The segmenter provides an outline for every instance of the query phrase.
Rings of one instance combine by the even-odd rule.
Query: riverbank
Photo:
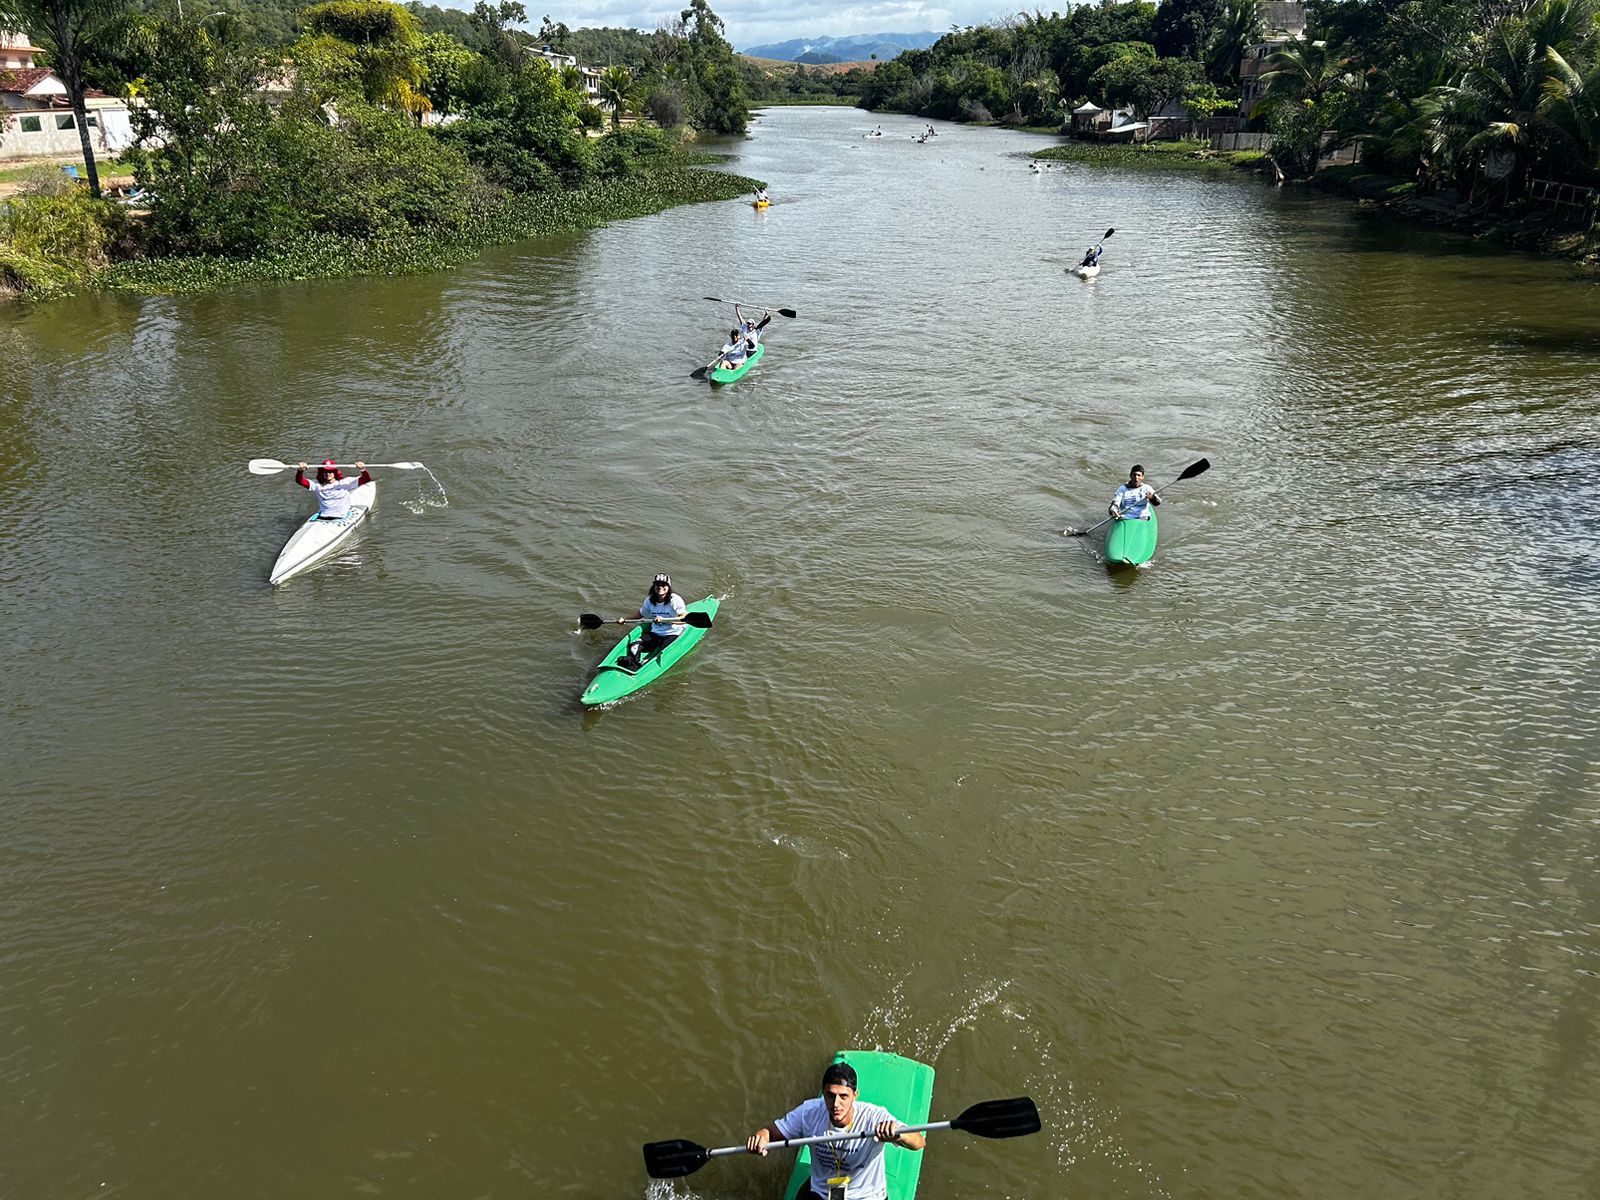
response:
[[[1418,193],[1414,182],[1369,170],[1360,164],[1325,168],[1306,183],[1317,190],[1352,199],[1362,206],[1406,219],[1546,256],[1565,258],[1591,267],[1600,265],[1600,233],[1573,226],[1551,208],[1524,203],[1493,211],[1474,208],[1452,193]]]
[[[507,197],[471,217],[464,226],[445,234],[425,234],[386,238],[310,237],[287,249],[251,257],[185,256],[128,259],[102,267],[64,265],[58,274],[19,278],[10,271],[0,272],[0,296],[41,300],[98,290],[159,294],[198,292],[243,283],[278,280],[407,274],[456,266],[490,246],[582,230],[658,212],[681,205],[738,199],[758,185],[755,179],[697,166],[674,166],[621,179],[591,184],[577,190]]]
[[[1600,233],[1575,228],[1549,208],[1514,205],[1498,211],[1475,209],[1450,193],[1418,193],[1413,181],[1375,172],[1360,163],[1325,167],[1309,180],[1290,181],[1289,186],[1309,187],[1403,219],[1460,233],[1521,250],[1566,259],[1589,266],[1600,266]],[[1213,151],[1206,142],[1190,141],[1122,145],[1076,142],[1031,153],[1034,159],[1086,163],[1130,169],[1223,173],[1242,171],[1269,176],[1271,162],[1265,151]]]

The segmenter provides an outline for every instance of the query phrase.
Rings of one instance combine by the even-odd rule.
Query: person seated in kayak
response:
[[[747,1140],[747,1152],[764,1156],[771,1141],[844,1132],[858,1133],[860,1138],[811,1146],[810,1195],[825,1199],[829,1194],[828,1179],[846,1176],[845,1200],[883,1200],[887,1193],[884,1158],[885,1147],[891,1144],[915,1151],[923,1150],[926,1140],[923,1134],[897,1132],[904,1123],[882,1106],[858,1101],[857,1073],[848,1063],[833,1063],[823,1075],[821,1097],[808,1099],[788,1113],[754,1132]]]
[[[760,333],[772,319],[772,311],[764,308],[762,319],[758,322],[753,318],[744,315],[740,306],[736,302],[735,306],[736,318],[739,323],[739,328],[745,339],[747,353],[753,353],[760,340]]]
[[[1145,473],[1142,465],[1135,465],[1131,468],[1128,482],[1119,487],[1109,507],[1110,516],[1119,519],[1150,519],[1153,515],[1151,507],[1161,505],[1161,499],[1145,480]]]
[[[721,352],[721,358],[718,364],[719,369],[726,371],[736,369],[743,365],[748,355],[743,328],[730,329],[727,342]]]
[[[1103,245],[1097,244],[1087,250],[1080,267],[1085,268],[1094,267],[1098,265],[1100,257],[1103,253]]]
[[[342,520],[348,516],[351,503],[351,496],[355,489],[371,481],[372,477],[360,460],[354,465],[361,470],[360,476],[353,480],[346,477],[333,459],[328,459],[317,469],[315,481],[306,477],[308,466],[305,462],[300,462],[294,479],[296,483],[309,489],[317,499],[319,507],[318,520]]]
[[[639,639],[616,665],[628,671],[636,671],[648,655],[657,654],[684,632],[685,601],[673,591],[669,574],[659,573],[654,577],[648,594],[639,609],[639,617],[655,618],[642,632]],[[630,618],[618,618],[618,624],[627,624]]]
[[[755,202],[759,204],[765,204],[770,202],[765,187],[758,187],[754,193]]]

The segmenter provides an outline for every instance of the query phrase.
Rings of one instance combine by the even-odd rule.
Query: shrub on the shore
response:
[[[10,291],[45,292],[62,290],[88,281],[126,241],[128,234],[127,214],[113,202],[95,199],[57,172],[35,180],[21,193],[0,204],[0,288]]]

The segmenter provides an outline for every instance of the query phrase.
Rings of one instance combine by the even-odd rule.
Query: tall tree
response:
[[[87,120],[85,63],[97,50],[117,38],[131,15],[131,0],[0,0],[0,29],[25,33],[49,52],[50,64],[62,81],[74,114],[91,193],[97,198],[102,194]]]
[[[619,131],[621,116],[631,101],[635,84],[633,74],[624,66],[610,66],[602,73],[598,82],[598,96],[602,103],[609,107],[612,132]]]

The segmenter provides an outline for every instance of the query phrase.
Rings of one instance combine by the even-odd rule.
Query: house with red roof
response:
[[[32,158],[76,156],[82,152],[76,116],[68,101],[64,84],[51,69],[37,65],[37,56],[45,52],[32,44],[24,34],[0,34],[0,160],[14,161]],[[97,153],[116,153],[133,142],[130,117],[126,101],[92,89],[85,96],[91,145]]]

